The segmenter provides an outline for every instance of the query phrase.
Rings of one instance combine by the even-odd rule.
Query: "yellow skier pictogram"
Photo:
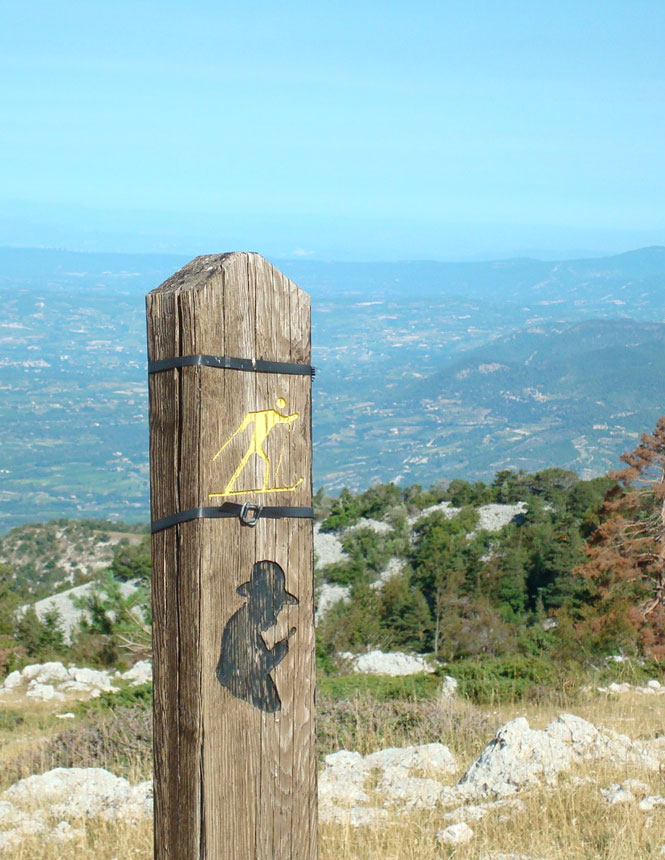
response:
[[[295,490],[303,481],[302,477],[294,484],[290,486],[268,486],[271,468],[271,462],[264,448],[264,444],[274,427],[281,424],[287,425],[290,434],[292,424],[300,417],[299,412],[286,415],[276,409],[267,409],[248,412],[239,426],[218,451],[213,458],[213,463],[232,441],[236,437],[253,423],[254,425],[249,445],[238,466],[222,492],[209,493],[209,497],[218,497],[231,496],[249,493],[285,492]],[[234,489],[238,479],[253,455],[258,455],[264,462],[264,469],[262,487],[238,490]],[[281,465],[284,449],[283,445],[274,475],[276,481]],[[280,411],[286,406],[286,400],[280,396],[275,403]]]

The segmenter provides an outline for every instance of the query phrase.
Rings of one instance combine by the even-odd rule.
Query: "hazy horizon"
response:
[[[612,0],[600,6],[588,0],[524,4],[417,0],[407,6],[367,0],[316,3],[286,0],[283,4],[160,0],[121,0],[109,6],[74,0],[64,5],[37,0],[5,9],[0,37],[4,127],[0,142],[0,245],[64,247],[83,250],[193,254],[238,248],[257,250],[271,259],[310,258],[323,260],[494,259],[517,256],[550,258],[610,254],[665,242],[665,185],[663,87],[665,80],[665,5],[654,0],[631,6]]]

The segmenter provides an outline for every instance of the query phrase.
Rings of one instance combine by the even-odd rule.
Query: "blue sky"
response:
[[[147,2],[143,0],[26,2],[2,5],[0,16],[0,110],[0,245],[35,245],[97,250],[205,252],[252,248],[272,257],[305,256],[324,259],[466,258],[534,251],[619,251],[647,244],[665,244],[665,4],[661,0],[626,2],[576,0],[356,2]]]

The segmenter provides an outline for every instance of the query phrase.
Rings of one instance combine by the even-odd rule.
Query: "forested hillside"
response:
[[[426,654],[457,666],[508,662],[511,673],[555,672],[567,663],[578,663],[611,653],[662,656],[663,636],[658,632],[663,608],[662,522],[663,484],[659,482],[665,450],[665,419],[661,419],[654,434],[645,434],[637,450],[624,456],[627,468],[608,477],[582,480],[573,472],[553,467],[533,474],[503,469],[490,483],[455,480],[426,487],[379,484],[358,495],[346,490],[333,497],[320,490],[315,499],[317,519],[315,543],[318,615],[318,659],[323,672],[344,671],[344,652],[404,650]],[[0,625],[5,668],[28,660],[70,655],[100,664],[116,663],[150,653],[149,537],[119,525],[61,521],[11,530],[0,545],[3,554]],[[73,582],[91,582],[90,590],[72,600],[82,615],[68,645],[60,635],[57,612],[16,611],[19,606]],[[120,585],[129,582],[135,587],[130,593]]]

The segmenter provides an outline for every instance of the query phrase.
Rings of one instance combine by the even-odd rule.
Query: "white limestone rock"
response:
[[[369,767],[365,761],[365,757],[361,754],[354,751],[340,750],[339,751],[326,755],[324,761],[326,769],[337,771],[345,776],[351,777],[355,774],[362,774],[363,779],[367,773]]]
[[[461,509],[453,507],[451,502],[445,501],[436,505],[430,506],[424,509],[419,513],[407,519],[407,523],[412,526],[419,520],[429,516],[436,512],[440,512],[444,515],[446,519],[451,519],[459,514]]]
[[[366,827],[381,824],[387,820],[389,814],[387,810],[374,807],[354,807],[350,809],[332,805],[327,805],[319,809],[319,823],[332,823],[355,827]]]
[[[403,652],[392,652],[386,653],[376,650],[352,657],[352,667],[354,672],[366,674],[381,674],[393,676],[401,676],[426,672],[430,673],[436,670],[430,665],[425,658],[419,655],[408,654]]]
[[[639,802],[638,807],[640,811],[647,812],[653,811],[656,808],[665,806],[665,796],[650,795]]]
[[[405,562],[401,559],[393,555],[388,561],[385,568],[381,572],[376,580],[371,583],[370,587],[375,590],[380,590],[386,582],[390,581],[391,579],[404,573]]]
[[[332,607],[340,601],[347,602],[350,597],[350,587],[329,583],[323,583],[318,590],[318,596],[316,604],[315,624],[318,624]]]
[[[17,830],[12,830],[8,831],[0,831],[0,849],[5,850],[17,847],[23,840],[22,834]]]
[[[152,785],[150,781],[133,786],[124,778],[118,777],[101,768],[57,768],[43,774],[27,777],[9,788],[1,796],[2,800],[8,802],[20,810],[27,811],[42,809],[51,817],[66,821],[98,816],[109,819],[133,820],[149,816],[152,810]]]
[[[489,504],[481,506],[477,509],[479,519],[476,529],[495,532],[500,530],[511,522],[517,517],[525,513],[527,509],[527,503],[520,502],[512,505],[508,504]]]
[[[32,680],[26,693],[26,698],[36,701],[64,700],[65,696],[62,692],[56,690],[52,685],[39,683],[35,680]]]
[[[40,836],[48,841],[67,842],[84,838],[84,831],[71,825],[91,817],[128,822],[134,822],[151,817],[153,813],[152,796],[152,782],[148,781],[131,786],[128,781],[100,768],[57,768],[46,773],[27,777],[9,788],[0,795],[0,847],[15,847],[28,837]]]
[[[361,529],[368,528],[379,534],[386,534],[392,531],[392,526],[388,523],[384,521],[380,521],[370,518],[361,518],[358,522],[346,528],[344,533],[346,534]]]
[[[543,781],[552,784],[558,773],[572,763],[573,756],[569,746],[545,732],[531,729],[526,719],[522,717],[509,722],[500,729],[496,737],[485,749],[467,771],[458,784],[460,790],[470,796],[480,797],[485,795],[508,796],[522,789],[536,785]]]
[[[618,694],[623,693],[630,692],[632,686],[628,683],[624,682],[622,683],[610,683],[607,689],[609,692]]]
[[[102,691],[111,691],[115,689],[111,682],[110,672],[103,670],[96,670],[88,668],[70,667],[69,672],[70,678],[75,681],[88,686],[89,688],[98,689]]]
[[[364,783],[369,771],[369,766],[362,755],[356,752],[342,750],[325,756],[325,767],[319,777],[318,787],[320,804],[325,805],[341,803],[365,803],[369,801],[369,797],[363,789]]]
[[[63,843],[85,838],[85,831],[79,828],[75,828],[67,821],[62,820],[49,832],[49,841],[53,840],[54,841]]]
[[[35,679],[39,675],[42,670],[42,664],[32,664],[25,666],[21,672],[21,683],[25,684],[30,681]]]
[[[316,558],[316,567],[321,568],[334,563],[340,562],[348,558],[347,554],[343,549],[342,544],[338,536],[334,534],[320,531],[320,522],[314,526],[314,551]]]
[[[607,789],[600,789],[600,792],[604,799],[607,805],[615,805],[635,802],[635,797],[632,793],[618,785],[612,785]]]
[[[444,814],[444,820],[456,823],[462,821],[466,822],[479,820],[486,816],[489,811],[486,804],[468,804],[457,808]]]
[[[561,714],[544,729],[547,735],[568,745],[574,758],[578,760],[599,760],[604,759],[637,765],[653,771],[659,769],[659,759],[650,749],[648,743],[633,740],[626,736],[607,730],[602,733],[592,724],[575,715],[569,714]]]
[[[526,804],[518,798],[512,797],[478,804],[471,804],[465,805],[444,814],[444,820],[455,822],[462,821],[475,821],[479,820],[492,811],[499,809],[513,813],[522,812],[526,809]]]
[[[320,806],[324,808],[341,803],[363,804],[369,802],[369,795],[364,791],[361,783],[338,778],[329,772],[324,771],[319,777],[318,786],[318,795]]]
[[[437,833],[437,839],[440,843],[448,845],[458,845],[467,843],[474,837],[474,831],[464,821],[451,825]]]
[[[58,611],[60,624],[64,637],[65,644],[71,644],[72,635],[79,622],[84,618],[91,618],[88,610],[82,609],[75,605],[78,600],[89,595],[97,584],[93,582],[88,582],[42,599],[32,604],[39,619],[43,620],[49,612]],[[136,591],[139,586],[139,581],[129,581],[119,583],[120,593],[126,598]],[[20,612],[25,612],[30,604],[20,607]]]
[[[3,685],[3,689],[8,690],[14,689],[19,686],[23,683],[22,674],[19,670],[15,670],[8,675],[5,679]]]
[[[118,676],[122,679],[132,681],[132,686],[137,686],[152,681],[153,677],[152,669],[152,665],[150,661],[144,660],[138,662],[131,668]]]
[[[60,662],[48,662],[40,665],[40,670],[34,679],[41,684],[58,684],[69,679],[69,670]]]
[[[528,855],[513,853],[493,853],[491,854],[486,854],[481,856],[478,860],[542,860],[542,858],[536,858]]]
[[[440,696],[444,699],[456,698],[459,684],[457,680],[451,676],[445,675],[443,679],[440,691]]]
[[[627,779],[622,782],[620,787],[625,790],[631,792],[636,796],[643,796],[649,793],[650,788],[648,784],[640,780],[634,779]]]
[[[377,786],[377,791],[384,795],[388,801],[399,804],[403,809],[426,809],[433,808],[439,803],[443,787],[442,783],[434,779],[413,777],[408,775],[408,771],[400,767],[386,768]]]
[[[403,768],[407,770],[415,770],[430,773],[455,773],[458,768],[457,762],[447,746],[439,743],[428,744],[398,748],[388,748],[369,754],[365,758],[366,763],[373,768]]]

